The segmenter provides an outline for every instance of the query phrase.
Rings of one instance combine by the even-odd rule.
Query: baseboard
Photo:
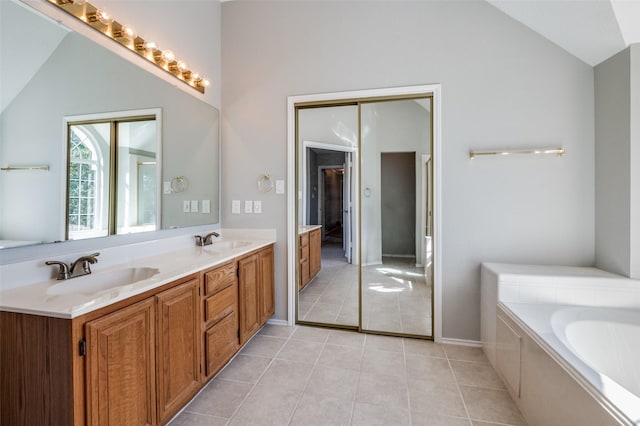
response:
[[[287,326],[289,325],[287,320],[277,319],[269,319],[267,322],[268,324],[275,325]]]
[[[474,347],[482,347],[482,342],[474,340],[459,339],[451,338],[445,338],[443,337],[440,341],[439,343],[446,344],[465,346]]]

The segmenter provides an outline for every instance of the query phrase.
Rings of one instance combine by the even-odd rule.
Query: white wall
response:
[[[640,44],[634,44],[595,67],[595,101],[596,157],[596,266],[603,269],[633,278],[640,278]]]
[[[286,197],[272,193],[260,194],[255,186],[258,174],[269,171],[274,179],[286,177],[286,96],[291,95],[436,83],[442,83],[443,243],[443,268],[443,337],[479,340],[480,262],[487,261],[590,265],[594,258],[594,108],[593,69],[486,3],[478,1],[436,2],[280,2],[227,2],[222,5],[223,121],[222,223],[227,227],[277,227],[276,264],[276,318],[286,319]],[[468,149],[512,148],[562,145],[568,151],[565,157],[512,157],[468,159]],[[230,215],[232,199],[263,199],[263,215]]]
[[[596,193],[595,215],[596,221],[596,266],[602,269],[628,276],[630,256],[630,172],[631,168],[630,157],[630,50],[626,49],[595,67],[595,81],[596,179],[595,183]]]

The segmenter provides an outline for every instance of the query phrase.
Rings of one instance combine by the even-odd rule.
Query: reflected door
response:
[[[432,336],[432,294],[431,239],[432,179],[430,163],[432,147],[432,111],[430,94],[422,97],[347,101],[342,105],[305,105],[297,109],[297,216],[298,220],[297,259],[297,322],[302,323],[344,327],[385,334],[425,337]],[[310,232],[318,232],[320,239],[321,264],[318,274],[313,274],[308,262],[314,249]],[[342,204],[336,207],[338,198]]]
[[[427,187],[428,181],[423,178],[423,155],[429,155],[431,149],[430,98],[361,103],[361,127],[369,130],[362,134],[360,150],[362,160],[361,175],[362,212],[361,216],[362,256],[361,290],[362,312],[362,329],[392,334],[432,336],[431,299],[432,293],[430,276],[431,272],[425,265],[424,231],[427,225],[422,207],[430,193]]]

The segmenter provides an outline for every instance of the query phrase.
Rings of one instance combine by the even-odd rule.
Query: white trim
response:
[[[297,245],[295,244],[297,219],[295,215],[295,155],[295,104],[303,102],[318,102],[328,100],[340,100],[386,96],[399,96],[431,93],[433,97],[433,130],[434,204],[434,311],[434,340],[442,343],[442,239],[441,234],[442,228],[441,217],[442,209],[441,132],[441,84],[431,84],[426,85],[327,93],[293,96],[287,97],[287,171],[288,181],[287,204],[287,237],[288,303],[288,324],[293,326],[295,315],[295,252]]]
[[[287,320],[277,319],[272,318],[267,320],[267,324],[274,325],[282,326],[286,326],[290,324],[288,322]]]
[[[462,346],[475,347],[481,348],[483,344],[479,341],[473,340],[460,339],[452,338],[441,338],[439,342],[439,343],[446,344]]]

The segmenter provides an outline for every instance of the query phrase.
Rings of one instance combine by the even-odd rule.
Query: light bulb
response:
[[[87,18],[89,22],[94,22],[98,21],[103,24],[106,25],[110,24],[113,20],[109,14],[104,10],[103,9],[99,9],[95,12],[87,15]]]
[[[175,54],[170,50],[166,50],[164,51],[163,51],[161,56],[164,61],[167,62],[173,62],[175,59]]]
[[[206,78],[202,80],[202,86],[205,86],[203,87],[208,88],[210,85],[210,81]]]
[[[183,61],[178,61],[177,64],[177,68],[179,71],[184,73],[188,68],[187,64]]]
[[[136,31],[132,26],[128,25],[124,25],[118,30],[114,32],[114,37],[119,38],[124,38],[129,40],[133,40],[137,37],[137,33]]]
[[[192,72],[191,74],[191,78],[193,82],[199,82],[203,79],[202,78],[198,72]]]

